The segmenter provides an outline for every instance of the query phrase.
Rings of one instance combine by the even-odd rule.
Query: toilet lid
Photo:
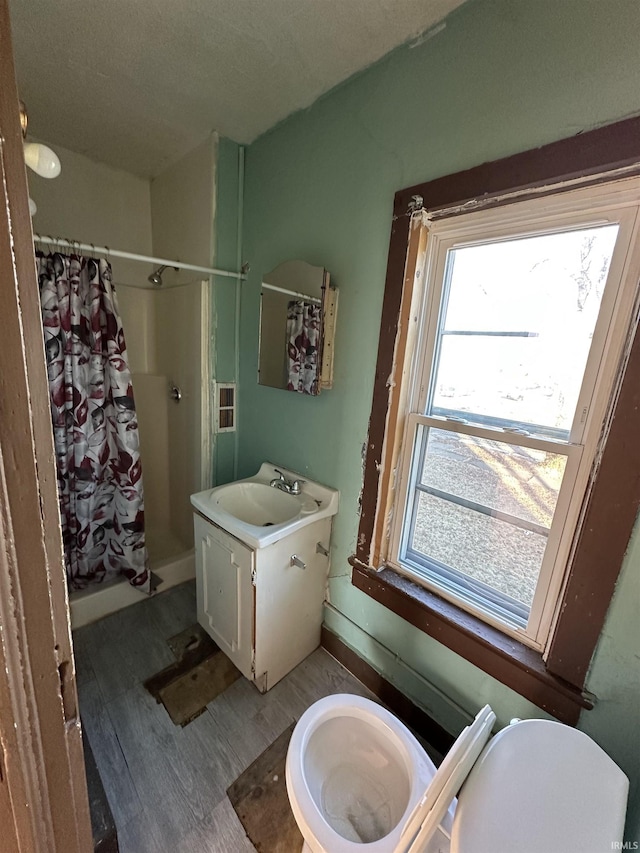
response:
[[[622,840],[628,787],[627,777],[607,754],[583,732],[557,722],[544,720],[525,720],[506,727],[493,738],[470,773],[460,793],[454,817],[451,844],[451,853],[548,853],[552,850],[567,853],[608,853]]]
[[[478,714],[472,724],[464,729],[445,757],[425,792],[408,818],[400,837],[397,853],[421,853],[444,818],[453,800],[488,740],[496,717],[490,706],[486,705]]]

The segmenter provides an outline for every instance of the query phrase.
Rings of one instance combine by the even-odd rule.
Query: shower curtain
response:
[[[108,261],[73,255],[36,253],[55,446],[59,500],[67,576],[70,589],[78,589],[122,574],[141,591],[148,592],[150,579],[144,529],[144,506],[138,428],[124,336]]]
[[[287,369],[288,375],[287,390],[304,394],[315,395],[319,394],[318,383],[318,349],[321,313],[321,306],[301,300],[295,300],[288,303],[287,320]]]

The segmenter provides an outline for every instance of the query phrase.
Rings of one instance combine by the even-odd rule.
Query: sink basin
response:
[[[256,548],[266,547],[304,526],[337,513],[340,492],[311,481],[303,481],[301,494],[293,495],[271,486],[270,481],[277,477],[275,465],[264,462],[256,476],[197,493],[191,496],[191,503],[203,516],[250,546]],[[288,480],[305,479],[294,472],[279,468]]]
[[[295,517],[301,510],[301,503],[298,496],[294,496],[260,482],[236,482],[223,487],[219,491],[217,501],[219,507],[226,512],[238,519],[248,524],[260,527],[276,525],[286,522]]]

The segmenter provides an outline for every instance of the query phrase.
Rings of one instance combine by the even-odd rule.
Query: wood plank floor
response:
[[[166,640],[196,622],[195,583],[188,582],[73,632],[81,714],[116,822],[121,853],[252,853],[253,849],[226,795],[226,789],[314,700],[343,691],[376,698],[353,676],[320,648],[264,696],[242,677],[208,705],[206,712],[183,729],[174,726],[163,706],[156,703],[141,683],[174,660]]]

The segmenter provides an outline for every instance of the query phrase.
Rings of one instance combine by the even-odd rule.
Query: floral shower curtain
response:
[[[144,528],[144,510],[138,428],[123,330],[108,262],[76,255],[36,254],[56,456],[59,499],[67,575],[70,588],[76,589],[122,574],[143,591],[148,592],[150,578]]]
[[[288,302],[287,321],[287,367],[288,375],[287,386],[288,390],[304,394],[314,395],[318,394],[319,367],[318,362],[318,350],[321,314],[320,305],[300,300]]]

